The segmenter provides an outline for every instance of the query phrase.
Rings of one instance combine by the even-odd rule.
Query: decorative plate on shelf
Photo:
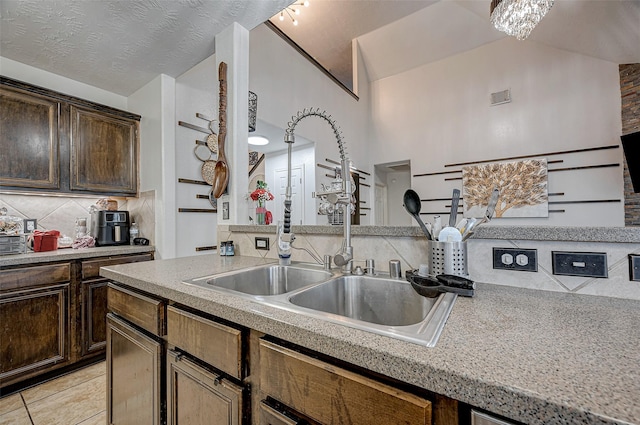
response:
[[[201,172],[203,180],[209,185],[213,185],[214,181],[215,173],[216,161],[212,160],[208,160],[203,162]]]

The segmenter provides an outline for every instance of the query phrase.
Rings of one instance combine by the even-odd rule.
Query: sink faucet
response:
[[[338,144],[341,162],[342,186],[340,190],[317,193],[313,196],[326,196],[328,201],[334,204],[340,204],[344,206],[344,237],[341,252],[335,255],[334,260],[335,264],[340,267],[347,266],[353,258],[353,249],[351,245],[351,205],[352,183],[350,176],[351,163],[347,156],[340,128],[332,117],[318,108],[309,108],[298,112],[289,122],[285,133],[284,140],[288,147],[287,185],[285,194],[284,209],[284,222],[278,226],[278,254],[282,265],[290,264],[291,245],[295,237],[291,229],[291,165],[292,145],[295,141],[294,132],[296,126],[303,118],[314,116],[324,119],[331,127]]]

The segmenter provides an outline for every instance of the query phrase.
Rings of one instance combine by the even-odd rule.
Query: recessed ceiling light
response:
[[[251,145],[266,145],[270,142],[269,141],[266,137],[260,136],[250,136],[248,139],[248,143]]]

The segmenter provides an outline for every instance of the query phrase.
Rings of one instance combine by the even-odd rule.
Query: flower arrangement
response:
[[[248,196],[254,201],[258,201],[259,204],[263,205],[266,201],[270,201],[274,199],[274,197],[269,190],[266,182],[258,180],[257,184],[257,188]]]

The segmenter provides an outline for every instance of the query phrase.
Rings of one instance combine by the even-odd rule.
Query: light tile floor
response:
[[[0,399],[0,425],[106,425],[106,365],[104,361],[20,392]]]

